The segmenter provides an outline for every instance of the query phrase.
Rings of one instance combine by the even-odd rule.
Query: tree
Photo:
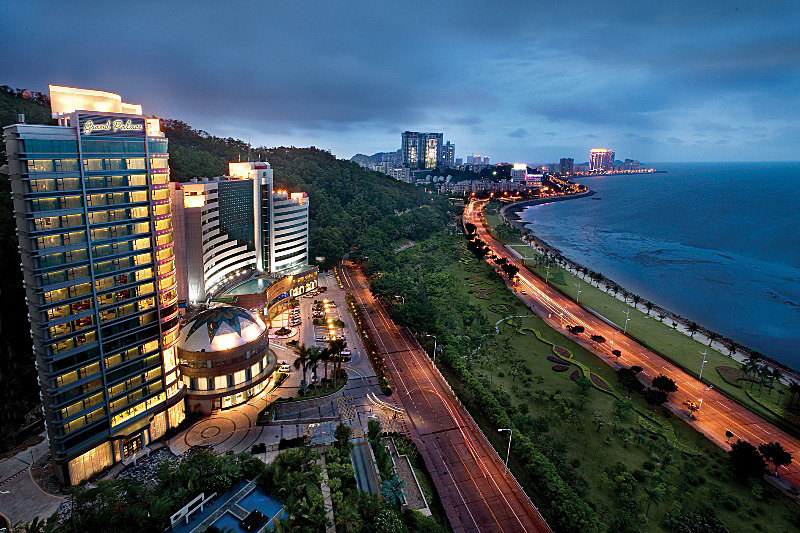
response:
[[[690,337],[693,338],[693,335],[697,332],[699,328],[698,326],[695,322],[691,322],[688,326],[688,330],[690,333]]]
[[[473,234],[476,232],[477,228],[475,224],[468,222],[466,223],[465,224],[465,229],[468,235],[469,234]]]
[[[647,315],[649,316],[654,306],[654,305],[652,302],[648,301],[645,304],[645,306],[647,310]]]
[[[651,405],[654,410],[656,405],[661,405],[667,401],[667,393],[662,390],[647,388],[643,394],[646,402]]]
[[[739,439],[731,447],[729,454],[729,458],[731,466],[735,473],[740,479],[745,480],[762,475],[766,467],[764,460],[757,448],[748,442]]]
[[[341,369],[342,360],[341,353],[346,348],[346,342],[342,339],[335,339],[328,342],[327,352],[332,359],[334,364],[333,373],[334,388],[336,386]]]
[[[297,357],[292,365],[297,369],[302,368],[303,378],[302,377],[303,388],[307,385],[306,376],[307,367],[311,359],[311,348],[306,347],[305,343],[298,343],[293,349],[293,350]]]
[[[633,295],[632,299],[634,303],[634,307],[635,309],[638,308],[638,305],[641,300],[641,297],[638,295]]]
[[[778,468],[781,466],[788,466],[792,461],[792,454],[784,449],[782,445],[778,442],[770,442],[759,445],[758,449],[765,460],[775,466],[775,475],[778,476]]]
[[[588,393],[593,387],[592,382],[587,378],[585,376],[581,375],[575,382],[578,388],[579,402],[579,406],[582,410],[588,400]]]
[[[611,353],[618,358],[622,355],[620,350],[618,349],[613,349]]]
[[[649,510],[652,503],[654,502],[657,504],[663,501],[664,496],[667,491],[667,485],[664,483],[657,483],[653,483],[645,486],[644,490],[647,497],[648,503],[646,510],[646,516],[649,515]]]
[[[605,342],[605,338],[601,335],[594,334],[596,335],[590,335],[591,340],[599,344],[601,344]]]
[[[633,392],[642,392],[645,388],[641,381],[638,378],[635,371],[631,368],[626,368],[622,367],[617,371],[617,375],[622,387],[628,391],[628,399]]]
[[[636,374],[641,373],[643,370],[644,369],[640,366],[638,365],[634,365],[630,367],[630,370]]]
[[[711,346],[714,342],[720,338],[719,334],[713,332],[709,332],[707,336],[709,341],[709,346]]]
[[[335,432],[336,444],[337,448],[342,449],[347,449],[349,446],[349,442],[352,432],[350,427],[342,423],[340,423],[336,428]]]
[[[790,400],[790,405],[794,402],[795,398],[800,392],[800,384],[799,384],[793,380],[791,380],[789,384]]]
[[[402,490],[404,487],[404,481],[399,480],[397,476],[394,476],[390,479],[383,481],[381,488],[381,494],[388,503],[399,508],[403,500],[403,494]]]
[[[604,424],[605,422],[604,415],[603,417],[602,413],[595,411],[592,416],[593,423],[597,425],[597,427],[596,432],[600,432],[599,431]]]
[[[675,392],[678,390],[676,383],[670,378],[664,375],[660,374],[652,380],[652,386],[666,393]]]

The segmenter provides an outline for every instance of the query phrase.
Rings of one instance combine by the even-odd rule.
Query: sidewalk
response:
[[[35,518],[46,519],[57,511],[64,497],[51,495],[40,489],[31,476],[30,472],[31,456],[37,461],[50,450],[46,439],[38,444],[9,458],[0,460],[0,513],[8,519],[12,526],[18,523],[29,523]]]

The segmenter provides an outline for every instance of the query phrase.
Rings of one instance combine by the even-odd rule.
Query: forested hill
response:
[[[364,169],[354,162],[340,159],[326,151],[315,148],[248,148],[248,144],[236,139],[215,137],[203,131],[194,130],[181,121],[164,120],[161,125],[169,141],[171,179],[184,182],[193,177],[209,177],[227,174],[227,162],[253,160],[268,161],[274,170],[276,188],[307,192],[310,196],[311,258],[324,257],[323,267],[332,266],[355,242],[357,237],[380,218],[423,205],[426,196],[416,187],[393,179],[381,173]]]

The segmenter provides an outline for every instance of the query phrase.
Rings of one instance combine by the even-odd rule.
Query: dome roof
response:
[[[266,327],[257,314],[242,308],[225,305],[206,310],[193,317],[181,330],[177,346],[181,350],[196,352],[204,351],[209,352],[223,351],[243,345],[256,340],[266,331]]]

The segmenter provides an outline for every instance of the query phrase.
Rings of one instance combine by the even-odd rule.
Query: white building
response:
[[[203,301],[214,292],[240,278],[256,271],[272,275],[289,274],[308,265],[309,227],[308,197],[306,193],[293,193],[273,189],[273,171],[267,162],[229,163],[229,176],[170,184],[175,232],[179,300],[184,304]]]

